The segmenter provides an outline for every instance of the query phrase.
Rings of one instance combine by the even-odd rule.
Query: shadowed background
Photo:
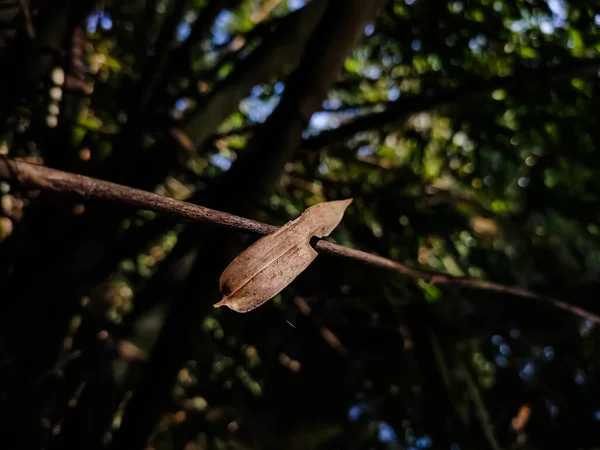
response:
[[[0,154],[150,191],[280,226],[317,202],[354,197],[332,240],[426,269],[498,282],[553,296],[596,313],[600,252],[598,146],[600,2],[559,0],[521,1],[353,0],[0,0]],[[14,183],[0,182],[0,439],[25,449],[450,449],[591,449],[600,444],[599,336],[594,323],[542,303],[497,292],[474,291],[413,280],[353,261],[322,255],[277,298],[246,315],[211,307],[219,298],[218,279],[225,266],[257,237],[133,209],[125,205],[24,188]]]

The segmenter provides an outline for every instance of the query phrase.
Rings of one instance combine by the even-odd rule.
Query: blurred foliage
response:
[[[597,113],[600,109],[600,2],[571,0],[463,1],[392,0],[364,33],[323,103],[302,134],[302,143],[271,193],[257,206],[256,219],[281,225],[317,202],[349,197],[356,199],[332,236],[336,242],[440,272],[492,280],[549,294],[596,313],[600,272],[600,164]],[[376,270],[356,262],[321,257],[281,295],[249,315],[209,309],[199,324],[194,350],[173,387],[173,402],[155,428],[149,448],[197,450],[210,448],[371,449],[591,449],[600,447],[600,337],[595,323],[529,300],[494,293],[443,288]],[[138,0],[91,2],[85,20],[74,21],[66,2],[31,2],[0,1],[0,53],[7,73],[0,83],[3,125],[0,153],[147,189],[178,199],[198,201],[234,166],[285,94],[287,77],[294,70],[326,0]],[[123,211],[22,190],[0,182],[0,283],[17,288],[2,296],[3,338],[24,326],[30,347],[1,345],[0,402],[21,382],[35,403],[20,399],[18,410],[5,405],[2,413],[41,441],[37,448],[70,448],[80,435],[91,449],[109,445],[152,349],[171,301],[186,272],[174,253],[187,227],[145,211]],[[46,32],[31,49],[21,39],[29,19]],[[136,302],[155,280],[166,280],[156,303]],[[30,60],[41,69],[39,80],[19,73]],[[51,62],[38,47],[51,49]],[[64,21],[46,20],[51,11]],[[242,199],[245,185],[235,187]]]

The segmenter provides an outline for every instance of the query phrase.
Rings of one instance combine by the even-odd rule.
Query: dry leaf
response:
[[[347,199],[316,204],[308,209],[294,221],[289,222],[274,233],[260,239],[235,258],[223,272],[220,279],[220,289],[224,297],[215,307],[226,306],[237,312],[248,312],[263,304],[281,291],[309,266],[318,254],[309,243],[312,236],[323,237],[329,235],[340,222],[346,209],[353,199]]]

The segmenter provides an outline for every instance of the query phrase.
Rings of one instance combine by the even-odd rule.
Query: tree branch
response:
[[[381,127],[408,115],[459,102],[474,101],[496,89],[509,89],[535,83],[536,87],[540,83],[555,79],[595,72],[600,68],[600,58],[581,58],[572,60],[550,68],[530,69],[524,69],[518,74],[506,77],[495,77],[488,80],[472,81],[462,88],[442,90],[434,95],[424,94],[406,98],[402,97],[398,100],[389,103],[385,111],[364,115],[334,129],[324,131],[314,137],[304,140],[302,147],[306,149],[316,149],[351,137],[359,132]]]
[[[276,31],[243,61],[238,61],[233,71],[222,81],[215,88],[196,111],[190,117],[186,118],[183,129],[193,142],[195,147],[199,148],[215,131],[222,122],[238,107],[239,103],[250,91],[255,84],[265,81],[270,75],[282,73],[289,69],[294,69],[300,62],[302,51],[322,16],[329,2],[324,0],[309,3],[296,14],[291,15],[289,21],[282,21]]]
[[[270,234],[276,231],[278,227],[242,217],[185,202],[179,201],[153,193],[81,175],[61,171],[22,161],[0,156],[0,180],[12,182],[22,187],[74,194],[83,198],[113,201],[139,208],[149,210],[199,222],[211,224],[238,231],[262,235]],[[578,316],[600,323],[600,317],[590,312],[561,300],[538,294],[525,289],[467,277],[458,277],[413,267],[377,255],[346,247],[323,240],[318,240],[313,247],[321,253],[355,260],[394,272],[415,280],[421,280],[440,286],[449,286],[477,290],[491,291],[539,301],[549,304]]]

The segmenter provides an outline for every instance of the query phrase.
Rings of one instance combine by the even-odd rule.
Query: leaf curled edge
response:
[[[308,267],[318,254],[309,243],[313,236],[321,238],[329,235],[341,221],[347,207],[352,203],[353,199],[347,199],[320,203],[307,208],[303,214],[296,219],[287,223],[274,233],[261,238],[234,259],[223,272],[219,280],[220,288],[224,298],[213,307],[226,306],[237,312],[243,313],[251,311],[272,298],[286,287],[301,273]]]

